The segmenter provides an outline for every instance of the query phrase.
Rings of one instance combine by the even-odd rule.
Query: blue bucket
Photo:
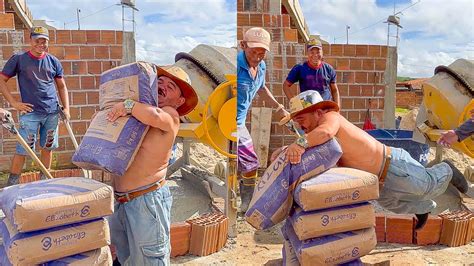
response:
[[[408,152],[413,158],[419,162],[424,166],[426,166],[428,162],[430,148],[428,144],[424,144],[416,142],[412,140],[413,135],[413,131],[405,130],[379,129],[373,130],[366,130],[369,134],[382,143],[388,146],[399,148],[402,148]]]

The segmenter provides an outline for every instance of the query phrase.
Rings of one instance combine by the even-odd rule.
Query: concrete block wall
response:
[[[98,108],[98,91],[100,74],[104,71],[119,65],[123,57],[122,52],[123,32],[111,30],[49,30],[50,40],[49,52],[60,60],[64,70],[66,84],[69,91],[70,110],[72,127],[79,143],[89,124],[92,116]],[[6,62],[13,54],[29,49],[29,31],[24,29],[14,29],[13,14],[2,14],[0,9],[0,71]],[[71,166],[71,158],[74,148],[65,128],[62,124],[60,128],[59,149],[54,153],[53,168],[58,168]],[[8,170],[15,150],[16,140],[3,126],[0,132],[0,171]],[[20,95],[17,86],[16,78],[11,78],[7,84],[11,93],[19,99]],[[18,113],[10,107],[4,98],[0,95],[0,107],[12,111],[15,121],[18,121]],[[31,167],[31,162],[29,158],[25,167]],[[3,1],[0,1],[0,7],[4,8]]]
[[[382,127],[384,123],[384,109],[386,85],[384,77],[387,66],[387,47],[378,45],[347,45],[338,44],[334,45],[324,45],[323,49],[325,61],[332,65],[337,71],[337,82],[340,92],[342,109],[341,114],[358,126],[362,127],[364,121],[367,108],[371,110],[372,120],[378,127]],[[282,91],[282,85],[292,67],[297,63],[302,63],[305,59],[305,45],[290,16],[281,12],[274,6],[276,1],[259,0],[255,1],[237,0],[237,40],[241,41],[246,30],[256,26],[265,28],[272,35],[271,51],[265,60],[267,65],[267,73],[266,84],[277,100],[288,108],[288,100]],[[272,122],[272,130],[270,142],[270,153],[281,146],[291,144],[295,139],[286,128],[277,125],[279,118],[274,115]],[[257,97],[253,103],[253,107],[265,106],[264,102]],[[250,115],[246,120],[250,124]]]

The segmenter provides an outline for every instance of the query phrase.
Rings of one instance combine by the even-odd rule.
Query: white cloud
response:
[[[451,1],[435,0],[422,0],[417,4],[399,14],[402,27],[400,32],[398,76],[427,77],[432,76],[435,67],[439,65],[448,65],[458,58],[474,59],[474,0],[455,0]],[[356,1],[344,0],[333,1],[329,0],[300,0],[306,20],[312,33],[319,34],[332,44],[336,38],[336,43],[346,43],[346,25],[350,25],[349,38],[349,43],[387,45],[387,24],[380,22],[393,13],[393,6],[387,7],[377,7],[375,0],[360,0]],[[412,0],[410,4],[399,5],[396,9],[401,10],[416,2]],[[390,38],[390,44],[395,45],[395,38]],[[395,35],[395,28],[391,27],[391,35]]]
[[[136,39],[137,59],[150,61],[159,64],[173,64],[176,52],[188,52],[197,45],[201,43],[229,47],[236,44],[236,13],[235,6],[228,0],[150,0],[146,1],[136,0],[136,7],[140,10],[135,13],[136,29]],[[53,5],[45,7],[46,1],[42,0],[29,0],[28,5],[35,18],[53,21],[49,23],[60,29],[64,28],[64,22],[71,22],[66,25],[66,29],[77,29],[76,8],[81,9],[81,17],[105,9],[100,13],[81,19],[81,29],[107,29],[122,30],[122,7],[114,5],[119,1],[113,0],[95,1],[91,0],[75,1],[70,0],[58,1]],[[131,19],[131,9],[125,8],[125,19]],[[125,22],[125,29],[131,32],[132,26],[131,22]]]

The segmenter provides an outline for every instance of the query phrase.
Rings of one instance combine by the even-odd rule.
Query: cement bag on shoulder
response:
[[[363,202],[371,200],[378,199],[379,193],[378,176],[358,169],[342,168],[333,168],[318,176],[305,181],[298,185],[294,194],[295,202],[305,211],[317,210]]]
[[[44,263],[40,265],[43,266],[82,266],[86,265],[103,266],[107,266],[112,265],[113,262],[111,254],[108,246],[104,246],[104,247],[94,250],[73,255]],[[13,266],[6,255],[4,247],[0,244],[0,266]]]
[[[92,170],[95,169],[102,170],[119,176],[123,176],[133,161],[149,128],[150,127],[142,123],[132,116],[121,117],[113,122],[107,121],[107,110],[97,112],[86,132],[78,148],[72,158],[72,162],[80,168]]]
[[[302,156],[301,163],[294,165],[287,163],[286,158],[286,151],[282,152],[277,158],[268,168],[260,179],[257,184],[248,210],[245,215],[247,222],[257,229],[266,229],[282,221],[288,216],[291,207],[293,203],[293,192],[296,185],[304,179],[318,174],[334,166],[342,155],[341,147],[335,139],[332,139],[323,144],[307,149]]]
[[[140,61],[138,62],[132,63],[113,68],[102,73],[100,78],[99,95],[99,106],[101,110],[103,110],[113,106],[116,102],[122,102],[127,99],[131,99],[138,102],[145,103],[155,106],[157,106],[158,101],[157,80],[157,69],[155,65],[147,62]]]
[[[103,218],[92,221],[79,223],[26,233],[20,233],[14,229],[8,219],[4,218],[0,224],[0,232],[8,259],[14,265],[33,265],[43,263],[76,254],[100,248],[110,244],[110,236],[108,222]]]
[[[306,212],[299,208],[298,207],[295,211],[288,219],[291,223],[296,234],[299,240],[303,240],[328,235],[355,230],[363,229],[375,226],[375,210],[371,203],[358,203],[360,204],[349,205],[331,208],[322,210]]]
[[[58,178],[17,185],[4,188],[0,194],[0,206],[4,213],[11,223],[12,228],[20,232],[28,232],[43,229],[95,219],[112,214],[114,209],[113,200],[113,189],[109,186],[95,180],[81,177],[72,177],[68,178]]]
[[[295,251],[301,265],[331,265],[340,264],[353,261],[370,253],[375,247],[377,243],[375,231],[373,227],[361,230],[353,231],[309,239],[304,241],[299,240],[290,223],[287,221],[284,226],[284,229]]]

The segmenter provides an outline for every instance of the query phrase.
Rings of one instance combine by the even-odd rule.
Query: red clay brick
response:
[[[82,30],[71,30],[72,39],[72,43],[75,44],[86,44],[86,32]]]
[[[7,60],[8,59],[13,55],[13,47],[11,46],[3,46],[2,48],[3,58]]]
[[[368,54],[368,46],[366,45],[356,45],[356,56],[360,57],[367,56]]]
[[[115,31],[109,30],[102,30],[101,33],[101,41],[99,41],[103,44],[115,44],[116,40],[115,39]]]
[[[88,69],[87,72],[90,74],[101,74],[102,72],[101,66],[101,62],[95,61],[91,61],[87,62]]]
[[[346,56],[351,57],[356,55],[356,49],[355,45],[345,45],[342,47],[344,47],[343,52],[345,57]]]
[[[65,51],[63,46],[49,46],[48,51],[48,52],[56,57],[61,60],[64,59],[65,59]]]
[[[331,56],[342,56],[343,54],[343,45],[338,44],[334,44],[332,45],[331,46]]]
[[[361,94],[360,85],[351,85],[353,84],[349,85],[349,96],[360,96]]]
[[[79,46],[67,46],[65,47],[64,48],[65,54],[64,59],[69,60],[76,60],[80,59],[79,50]]]
[[[355,83],[366,83],[368,82],[367,73],[368,72],[356,72],[355,75]]]
[[[94,76],[82,76],[80,77],[81,83],[81,89],[95,89],[95,80]]]
[[[385,70],[386,66],[386,59],[375,59],[375,70]]]
[[[284,40],[287,42],[298,42],[298,33],[296,29],[284,29]]]
[[[100,31],[98,30],[88,30],[90,31],[86,31],[86,34],[87,44],[96,44],[100,43]]]
[[[116,44],[122,45],[123,43],[123,32],[121,31],[116,31]]]
[[[110,49],[110,58],[113,59],[122,59],[122,46],[111,46]]]
[[[379,45],[369,45],[368,48],[368,56],[371,57],[380,57],[381,55],[381,50]]]
[[[184,222],[175,223],[171,224],[170,232],[171,250],[171,257],[175,257],[187,254],[189,250],[190,244],[191,228],[191,224]]]
[[[81,47],[80,48],[80,58],[83,59],[94,59],[94,47],[88,46],[83,46]]]
[[[350,70],[350,60],[346,58],[339,58],[335,61],[337,62],[337,68],[335,69],[340,70]]]
[[[57,37],[56,38],[56,43],[61,44],[70,44],[72,40],[71,39],[71,31],[69,30],[57,30],[56,33]]]
[[[75,75],[87,74],[87,65],[85,61],[75,61],[73,62],[72,63],[72,74]]]
[[[100,59],[109,59],[110,55],[109,54],[109,47],[107,46],[96,46],[95,49],[95,58]]]
[[[375,217],[376,219],[376,230],[377,242],[384,242],[386,241],[385,228],[385,215],[381,213],[376,213]]]
[[[249,26],[250,24],[249,14],[245,13],[237,13],[237,25],[242,26]]]
[[[362,69],[365,70],[374,70],[374,59],[363,59],[362,65]]]
[[[437,244],[439,241],[441,232],[442,224],[442,218],[438,217],[439,216],[430,215],[428,220],[426,224],[423,228],[419,230],[415,230],[415,244],[420,245],[426,245]]]
[[[350,69],[353,70],[361,70],[362,68],[362,61],[364,60],[360,59],[356,59],[352,58],[350,60]]]
[[[63,62],[65,61],[61,62],[63,69],[65,75],[71,75],[72,73],[72,66],[71,62]]]
[[[262,27],[263,25],[263,16],[260,12],[260,14],[256,13],[258,14],[250,14],[249,19],[249,25],[251,26]]]
[[[8,13],[4,14],[0,14],[0,29],[15,29],[14,14],[12,13]]]
[[[386,241],[390,243],[412,244],[413,240],[413,236],[414,220],[412,215],[387,215],[386,226]]]
[[[79,77],[72,76],[69,76],[65,77],[65,80],[68,90],[79,90],[80,88]]]
[[[99,92],[87,92],[87,102],[89,105],[94,104],[99,104]]]
[[[75,105],[83,105],[87,104],[87,97],[86,92],[76,92],[72,93],[72,104]]]

